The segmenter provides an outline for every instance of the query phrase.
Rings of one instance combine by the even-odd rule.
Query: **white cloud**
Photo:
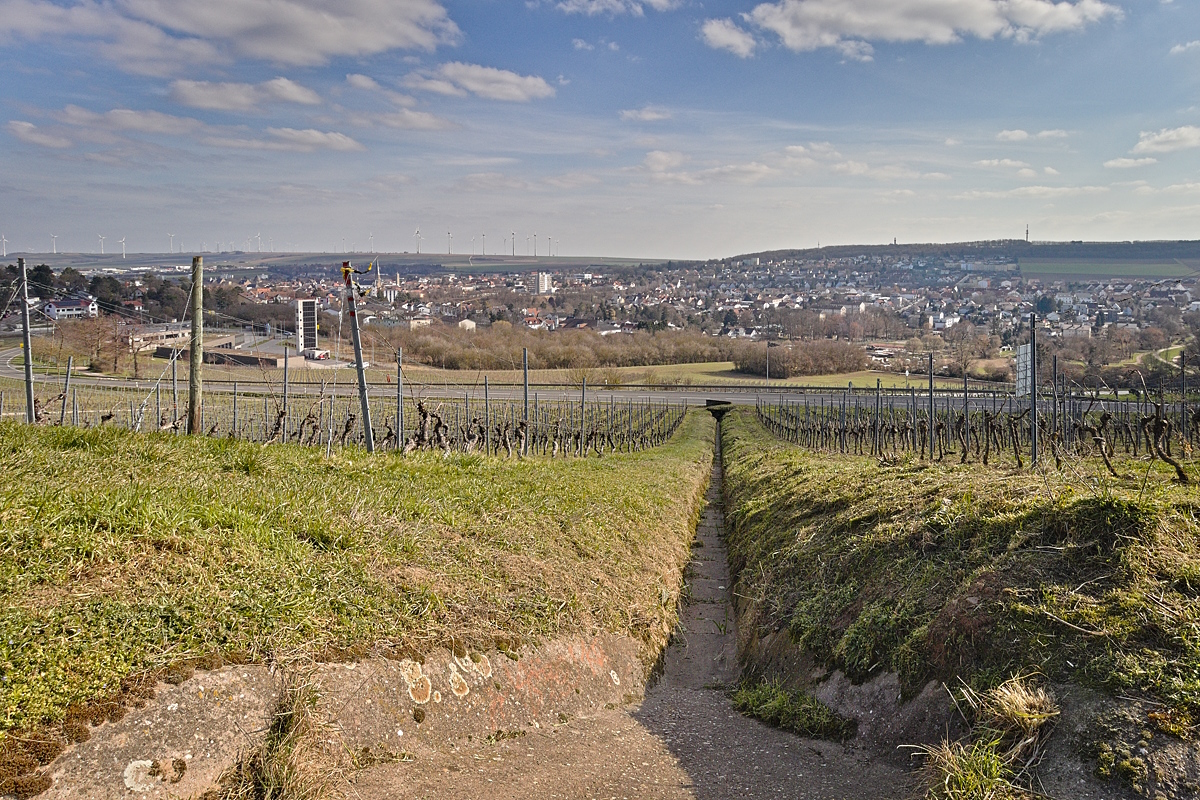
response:
[[[988,167],[1021,168],[1027,168],[1030,166],[1026,162],[1005,158],[1003,159],[988,159],[976,161],[975,164],[979,166]]]
[[[1200,48],[1200,40],[1195,40],[1183,44],[1179,44],[1172,47],[1169,52],[1170,55],[1177,55],[1182,54],[1194,49]]]
[[[385,96],[397,105],[405,107],[415,105],[415,99],[408,95],[392,91],[382,86],[374,79],[368,76],[360,74],[348,74],[346,78],[347,84],[357,89],[379,93]]]
[[[496,156],[457,156],[438,160],[440,161],[436,162],[443,165],[460,166],[470,166],[474,167],[487,166],[497,166],[518,163],[517,159],[512,157]]]
[[[1052,129],[1048,130],[1042,130],[1036,134],[1037,138],[1042,139],[1055,139],[1068,138],[1069,134],[1066,130],[1058,129]]]
[[[1054,33],[1078,29],[1107,17],[1121,17],[1121,9],[1098,0],[899,0],[778,0],[757,5],[745,18],[756,26],[776,34],[785,46],[795,51],[809,51],[824,47],[841,48],[848,42],[884,41],[947,44],[969,37],[983,39],[1008,38],[1023,41]]]
[[[123,0],[116,2],[73,0],[63,5],[46,0],[3,0],[0,4],[0,33],[31,39],[74,37],[98,42],[100,53],[124,70],[166,75],[189,64],[221,62],[244,56],[289,65],[320,65],[335,57],[361,57],[398,49],[432,50],[440,44],[455,42],[460,32],[438,0],[348,0],[336,3],[320,0]]]
[[[646,106],[641,109],[620,110],[619,116],[622,121],[651,122],[669,120],[672,116],[668,111],[656,108],[652,106]]]
[[[838,42],[835,46],[836,48],[846,59],[867,63],[873,61],[874,49],[872,45],[864,41],[852,40],[846,40]]]
[[[698,185],[706,183],[733,183],[746,184],[753,183],[775,172],[770,166],[756,162],[741,164],[728,164],[692,172],[678,169],[687,162],[688,157],[678,151],[650,151],[645,158],[641,167],[657,182],[691,185]]]
[[[1163,130],[1156,132],[1140,132],[1139,141],[1132,152],[1137,153],[1167,153],[1196,147],[1200,147],[1200,127],[1192,126],[1184,126],[1176,128]]]
[[[371,91],[379,91],[383,88],[372,78],[362,74],[348,74],[345,79],[349,85],[355,88]]]
[[[944,140],[944,144],[951,147],[961,145],[962,141],[956,138],[951,137]]]
[[[274,139],[259,139],[210,136],[202,139],[201,143],[209,146],[233,149],[302,152],[311,152],[319,150],[329,150],[345,152],[366,150],[363,146],[351,137],[337,132],[325,132],[313,129],[275,128],[268,128],[267,132]]]
[[[462,191],[473,192],[505,192],[529,189],[529,184],[523,180],[497,172],[488,172],[466,175],[456,183],[456,188]]]
[[[347,117],[349,124],[359,127],[373,127],[380,126],[394,129],[413,130],[444,130],[456,127],[454,123],[430,113],[404,108],[394,112],[363,114],[352,114]]]
[[[1101,194],[1109,191],[1108,187],[1094,186],[1066,187],[1053,187],[1038,185],[1034,185],[999,191],[985,191],[979,190],[968,192],[959,197],[966,198],[1052,198],[1072,196]]]
[[[1052,167],[1047,166],[1043,168],[1043,172],[1048,175],[1056,175],[1060,174],[1058,170]]]
[[[582,14],[590,16],[605,14],[611,15],[630,14],[634,16],[643,16],[645,5],[657,11],[668,11],[680,6],[680,0],[560,0],[554,5],[560,10],[569,14]]]
[[[1152,157],[1134,158],[1121,157],[1108,160],[1102,166],[1112,169],[1124,169],[1145,166],[1157,163],[1157,159]]]
[[[899,165],[887,165],[880,167],[874,167],[866,163],[853,160],[848,160],[844,162],[834,164],[831,168],[832,172],[856,176],[863,176],[881,180],[910,179],[920,177],[919,173],[910,168]]]
[[[657,150],[647,153],[643,162],[645,168],[652,172],[664,172],[678,168],[686,162],[687,158],[682,153],[674,151],[663,151]]]
[[[1024,178],[1033,178],[1038,177],[1037,171],[1031,168],[1023,168],[1017,171],[1017,176]]]
[[[1012,130],[1002,130],[996,135],[996,139],[1000,141],[1022,141],[1029,138],[1029,134],[1025,130],[1017,129]]]
[[[23,142],[51,149],[61,149],[71,147],[72,142],[67,138],[42,131],[35,124],[25,121],[10,121],[6,126],[11,135]]]
[[[728,51],[741,58],[748,58],[752,56],[757,44],[753,36],[729,19],[709,19],[701,26],[701,36],[705,43],[711,48]]]
[[[583,39],[576,38],[572,40],[573,45],[576,50],[588,50],[586,51],[594,50],[594,46]]]
[[[171,99],[182,105],[209,110],[248,111],[254,110],[272,101],[309,105],[315,105],[321,102],[320,96],[314,91],[283,77],[278,77],[269,81],[257,84],[184,80],[174,81],[171,85]]]
[[[336,132],[324,132],[313,129],[273,128],[268,128],[267,132],[282,141],[300,148],[309,150],[326,149],[338,151],[361,151],[365,149],[362,145],[347,135]]]
[[[93,112],[74,105],[67,105],[58,117],[64,122],[75,126],[166,135],[181,135],[195,133],[204,127],[199,121],[191,118],[174,116],[154,111],[122,109],[116,109],[101,113]]]
[[[593,185],[600,182],[599,178],[587,173],[577,172],[572,172],[561,175],[548,177],[543,181],[549,185],[561,189],[576,189],[584,186]]]
[[[460,62],[450,62],[429,73],[412,73],[406,79],[406,84],[412,88],[453,96],[463,96],[469,93],[488,99],[515,102],[523,102],[555,96],[556,91],[543,78],[536,76],[523,76],[511,71]]]
[[[1183,194],[1200,192],[1200,183],[1194,182],[1187,182],[1189,183],[1174,184],[1163,187],[1160,191],[1164,193],[1175,194]]]

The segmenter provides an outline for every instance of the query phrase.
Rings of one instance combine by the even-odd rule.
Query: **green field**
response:
[[[1143,279],[1166,278],[1180,278],[1195,274],[1200,267],[1200,262],[1183,260],[1082,259],[1042,259],[1033,258],[1020,260],[1020,270],[1024,277],[1054,276],[1103,279],[1108,278],[1138,278]]]
[[[119,694],[124,680],[197,660],[272,661],[300,656],[333,658],[381,647],[390,652],[423,653],[436,646],[508,649],[554,637],[606,631],[638,638],[648,662],[656,658],[673,627],[688,548],[709,475],[713,440],[712,418],[694,411],[667,445],[646,452],[587,459],[503,458],[436,454],[373,456],[349,446],[328,459],[314,449],[103,429],[43,428],[0,421],[0,734],[70,721],[72,708]]]

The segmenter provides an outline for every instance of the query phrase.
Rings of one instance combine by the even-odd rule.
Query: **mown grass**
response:
[[[962,680],[979,690],[997,686],[1012,675],[1037,671],[1051,680],[1071,680],[1119,694],[1145,696],[1165,704],[1177,735],[1191,735],[1200,705],[1200,491],[1174,484],[1170,467],[1131,460],[1120,465],[1127,479],[1108,478],[1100,464],[1072,463],[1062,472],[1031,473],[953,464],[927,465],[915,459],[889,465],[861,457],[831,457],[809,453],[772,437],[744,410],[725,415],[723,438],[729,550],[738,596],[748,600],[740,623],[743,637],[784,628],[826,670],[840,669],[857,681],[889,670],[899,673],[905,692],[917,692],[929,679]]]
[[[329,460],[313,449],[96,429],[40,428],[0,422],[0,733],[61,720],[70,706],[118,694],[126,677],[216,654],[227,660],[261,662],[292,657],[338,658],[370,649],[415,654],[439,646],[509,649],[552,637],[606,631],[637,636],[652,659],[671,632],[690,538],[709,475],[713,427],[708,415],[697,411],[667,445],[648,452],[595,459],[506,461],[478,456],[373,456],[348,448]]]

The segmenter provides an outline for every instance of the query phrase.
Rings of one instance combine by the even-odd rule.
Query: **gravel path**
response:
[[[599,798],[689,798],[696,800],[773,798],[871,800],[908,796],[909,775],[884,762],[869,758],[865,752],[822,741],[801,738],[757,723],[733,710],[725,690],[737,680],[736,637],[726,552],[722,542],[721,473],[717,462],[688,578],[689,595],[681,616],[681,626],[667,652],[663,675],[639,706],[605,711],[494,744],[480,742],[422,754],[416,763],[385,765],[362,772],[347,794],[355,798],[562,798],[568,800]]]

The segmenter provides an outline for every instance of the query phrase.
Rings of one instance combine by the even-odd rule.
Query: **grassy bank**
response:
[[[115,695],[129,676],[198,659],[265,661],[290,656],[337,657],[378,646],[396,653],[419,653],[435,645],[488,648],[600,630],[632,635],[644,642],[647,657],[656,654],[673,626],[681,572],[711,464],[712,420],[694,412],[669,444],[649,452],[596,459],[504,461],[476,456],[375,456],[348,449],[329,461],[312,449],[102,430],[35,428],[0,422],[0,733],[62,719],[69,706]]]
[[[946,463],[930,467],[916,460],[884,465],[868,458],[813,455],[772,437],[744,410],[726,415],[723,436],[730,557],[738,596],[749,601],[741,622],[743,635],[786,629],[819,667],[842,670],[856,681],[894,670],[908,693],[939,677],[952,685],[959,676],[980,690],[999,685],[1012,674],[1037,672],[1052,680],[1068,680],[1118,695],[1144,697],[1162,704],[1146,726],[1189,737],[1200,715],[1200,491],[1172,484],[1170,467],[1131,461],[1121,466],[1128,479],[1113,479],[1082,462],[1059,474],[1008,473]]]

